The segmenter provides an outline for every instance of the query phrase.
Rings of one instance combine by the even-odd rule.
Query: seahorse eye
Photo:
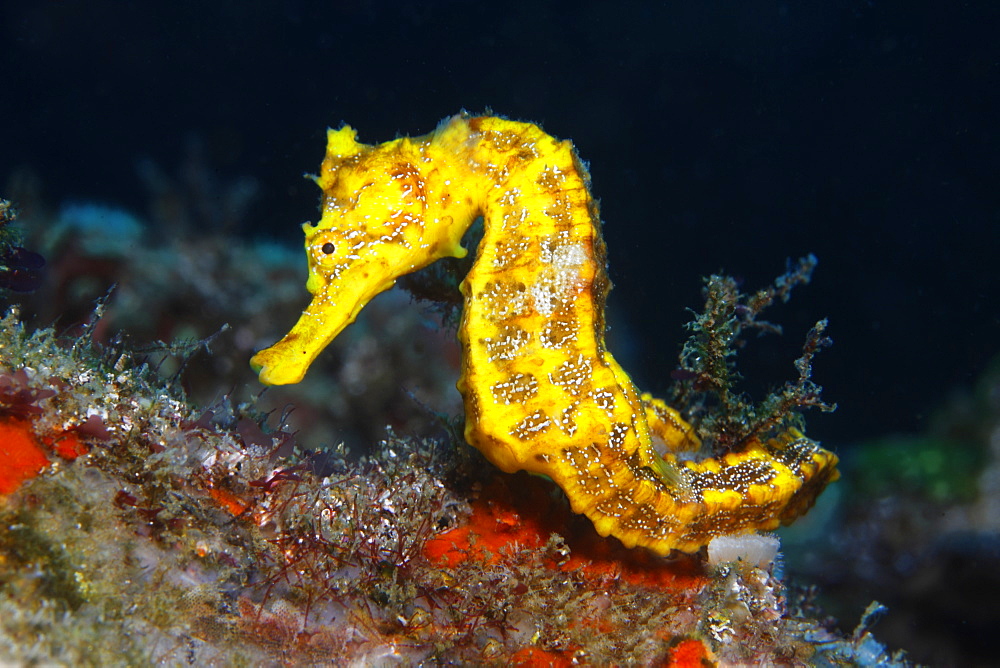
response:
[[[321,248],[321,251],[325,254],[329,255],[334,253],[335,248],[334,244],[330,242],[325,242]]]

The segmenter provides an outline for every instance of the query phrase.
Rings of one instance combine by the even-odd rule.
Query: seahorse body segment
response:
[[[318,354],[375,295],[393,286],[395,279],[444,257],[466,255],[459,239],[477,216],[483,215],[485,232],[474,264],[460,288],[466,300],[459,336],[463,350],[463,372],[458,385],[466,406],[466,439],[503,471],[525,470],[550,477],[565,491],[574,511],[590,517],[600,535],[613,535],[630,547],[642,545],[661,553],[698,550],[715,536],[773,529],[805,512],[836,473],[837,457],[793,429],[768,440],[751,439],[742,450],[713,458],[698,458],[699,440],[678,413],[661,401],[640,393],[604,345],[604,306],[609,287],[597,205],[590,194],[588,173],[569,141],[558,141],[535,125],[498,118],[461,115],[443,121],[432,134],[369,146],[358,143],[352,127],[329,131],[327,153],[316,181],[324,193],[320,223],[304,225],[312,301],[290,332],[276,344],[256,354],[251,361],[265,384],[297,383]]]

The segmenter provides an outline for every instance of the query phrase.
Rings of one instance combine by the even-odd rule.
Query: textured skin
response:
[[[463,373],[458,385],[466,403],[466,439],[503,471],[525,470],[550,477],[564,490],[574,510],[589,517],[600,534],[667,554],[672,548],[693,553],[716,536],[772,529],[806,511],[827,483],[837,478],[837,457],[793,429],[765,442],[751,438],[741,450],[713,458],[698,457],[698,437],[673,409],[645,394],[641,398],[632,382],[604,346],[604,306],[609,287],[597,206],[589,191],[589,175],[569,141],[558,141],[534,125],[498,118],[458,116],[445,120],[432,135],[368,146],[357,143],[351,127],[329,132],[327,155],[317,182],[324,192],[322,218],[316,226],[304,225],[313,301],[287,336],[251,359],[264,384],[298,383],[314,358],[375,295],[392,286],[396,278],[446,256],[464,256],[459,239],[477,216],[483,215],[485,232],[474,265],[461,287],[466,301],[459,335],[463,350]]]

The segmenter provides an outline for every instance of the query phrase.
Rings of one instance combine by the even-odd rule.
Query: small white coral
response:
[[[731,535],[717,536],[708,543],[708,562],[714,566],[729,562],[741,561],[762,568],[767,568],[772,564],[777,556],[780,542],[775,535],[746,534],[742,535]]]

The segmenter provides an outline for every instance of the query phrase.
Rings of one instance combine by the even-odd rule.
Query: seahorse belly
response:
[[[602,535],[613,535],[629,546],[643,545],[662,553],[675,549],[694,552],[715,536],[771,528],[804,512],[835,474],[836,457],[792,429],[765,442],[750,438],[743,449],[717,458],[681,461],[676,453],[698,450],[698,439],[675,411],[651,397],[641,396],[604,345],[604,304],[610,287],[597,207],[590,193],[589,176],[569,142],[556,140],[534,125],[492,117],[456,116],[425,138],[397,140],[373,147],[357,144],[349,127],[331,134],[320,182],[326,195],[322,221],[306,233],[313,303],[286,338],[253,358],[264,382],[295,382],[316,355],[374,294],[391,286],[395,278],[444,256],[463,254],[457,240],[478,215],[484,216],[484,234],[473,266],[461,287],[466,302],[459,336],[463,349],[463,371],[458,386],[466,402],[466,439],[503,471],[525,470],[549,476],[564,490],[574,510],[589,517]],[[666,448],[661,456],[653,447],[654,437]]]

